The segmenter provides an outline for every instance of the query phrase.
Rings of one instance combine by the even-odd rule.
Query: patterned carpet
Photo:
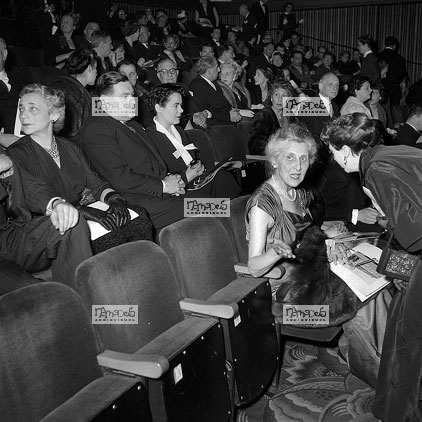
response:
[[[265,396],[251,406],[243,409],[238,412],[237,422],[347,422],[351,421],[368,422],[374,422],[378,420],[371,414],[371,407],[374,396],[374,390],[349,372],[347,365],[337,356],[337,350],[313,345],[293,342],[288,342],[286,345],[279,384],[277,388],[271,387]]]

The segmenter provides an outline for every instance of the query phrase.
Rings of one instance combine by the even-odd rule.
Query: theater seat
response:
[[[175,272],[181,296],[187,299],[181,304],[185,311],[200,314],[211,315],[203,304],[224,301],[236,303],[238,310],[234,316],[214,314],[224,327],[227,359],[234,370],[235,389],[232,385],[232,395],[235,403],[239,405],[253,401],[263,394],[271,381],[278,365],[278,348],[273,318],[271,314],[271,290],[267,280],[242,277],[237,277],[234,268],[236,260],[231,241],[220,221],[216,218],[188,218],[165,227],[160,233],[159,238],[160,244],[169,257]]]
[[[214,422],[228,420],[232,412],[226,376],[224,344],[221,325],[214,319],[189,317],[185,319],[179,304],[179,297],[173,271],[168,258],[158,245],[148,241],[138,241],[119,246],[92,257],[82,263],[76,271],[76,289],[81,295],[88,309],[95,305],[108,305],[123,304],[138,306],[138,324],[123,325],[119,324],[97,325],[97,331],[103,345],[115,354],[125,353],[153,355],[159,354],[168,362],[169,370],[156,380],[147,379],[152,414],[154,421]],[[112,361],[101,360],[104,365],[113,368]],[[131,368],[129,361],[125,372],[131,373]]]
[[[100,347],[93,330],[90,317],[86,311],[80,297],[70,288],[60,283],[45,282],[27,286],[0,297],[0,419],[9,422],[24,422],[41,421],[48,422],[117,421],[121,422],[152,421],[144,385],[136,379],[120,376],[104,376],[97,362],[97,356],[100,352]]]

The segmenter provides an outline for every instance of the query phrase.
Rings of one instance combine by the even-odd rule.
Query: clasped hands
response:
[[[163,179],[165,186],[162,192],[172,195],[177,196],[185,194],[185,183],[182,178],[181,175],[177,174],[169,174]]]
[[[86,206],[82,206],[78,207],[79,212],[88,220],[96,221],[109,231],[114,231],[124,227],[130,222],[131,218],[127,208],[125,199],[116,193],[109,196],[107,195],[105,199],[106,202],[109,206],[108,210],[105,211]]]

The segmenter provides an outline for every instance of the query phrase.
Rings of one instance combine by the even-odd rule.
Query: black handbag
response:
[[[391,247],[391,242],[394,235],[391,233],[386,246],[383,250],[377,267],[377,272],[399,280],[409,281],[416,267],[418,256],[402,251],[396,250]]]

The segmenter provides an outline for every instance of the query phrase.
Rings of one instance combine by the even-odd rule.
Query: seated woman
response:
[[[272,167],[272,176],[257,189],[248,201],[245,212],[246,226],[246,235],[249,246],[248,268],[253,276],[259,277],[264,275],[275,266],[282,263],[286,270],[286,274],[279,280],[271,280],[273,297],[284,282],[289,279],[289,273],[294,264],[292,251],[300,240],[305,230],[313,224],[313,218],[309,209],[313,197],[311,193],[300,187],[311,164],[315,161],[317,149],[315,141],[306,129],[295,124],[291,124],[286,127],[278,130],[270,139],[266,148],[267,157]],[[341,251],[337,250],[331,253],[342,255]]]
[[[46,39],[46,42],[44,48],[44,60],[47,65],[54,66],[61,68],[65,65],[65,61],[76,48],[75,43],[74,31],[75,31],[77,23],[77,19],[75,15],[71,14],[64,14],[60,21],[60,32],[57,32]]]
[[[269,84],[273,77],[273,72],[270,66],[258,66],[255,73],[254,80],[254,85],[249,88],[252,104],[251,109],[261,109],[268,104],[270,96],[269,89]]]
[[[366,114],[355,113],[350,115],[342,116],[330,123],[323,132],[321,139],[328,143],[334,159],[346,173],[359,172],[361,183],[376,209],[384,215],[388,232],[394,235],[395,248],[418,258],[409,281],[394,280],[397,290],[387,311],[389,301],[385,299],[386,289],[382,291],[372,303],[372,312],[368,312],[367,306],[361,309],[345,331],[348,347],[342,349],[352,371],[367,382],[377,387],[373,410],[374,415],[385,422],[393,422],[407,420],[417,420],[420,414],[422,361],[422,321],[420,307],[422,300],[422,286],[420,282],[422,275],[421,255],[422,251],[422,204],[420,192],[422,169],[422,151],[406,146],[380,146],[380,138],[373,122]]]
[[[251,102],[250,95],[246,88],[240,83],[236,81],[238,76],[242,71],[241,66],[237,64],[234,60],[230,60],[220,65],[220,69],[219,80],[217,81],[222,88],[224,96],[231,105],[233,109],[238,109],[243,118],[253,118],[254,114],[250,109]]]
[[[75,50],[69,57],[65,66],[67,75],[60,76],[53,82],[52,86],[62,90],[65,96],[65,114],[64,125],[59,134],[71,141],[78,141],[80,129],[83,123],[92,113],[92,97],[85,86],[94,85],[97,75],[97,53],[93,50]]]
[[[265,150],[269,137],[279,129],[279,128],[288,126],[290,121],[288,117],[283,116],[283,98],[293,96],[293,91],[289,83],[278,79],[269,85],[269,91],[270,105],[265,107],[256,113],[253,122],[253,127],[250,134],[248,145],[250,154],[257,155],[265,155]]]
[[[206,156],[200,155],[206,153],[204,149],[199,150],[200,161],[197,157],[197,148],[190,141],[185,131],[178,126],[183,109],[181,106],[183,89],[177,85],[171,84],[164,84],[152,90],[148,97],[148,104],[154,116],[153,122],[147,129],[148,134],[155,144],[160,155],[167,166],[167,172],[174,174],[180,174],[186,184],[202,174],[205,169],[204,162],[208,168],[213,166],[213,158],[210,152]],[[240,189],[232,175],[221,169],[212,181],[201,189],[192,191],[186,190],[186,196],[228,197],[233,198],[239,195]]]
[[[40,216],[49,215],[61,204],[65,204],[72,214],[75,222],[86,219],[96,221],[112,233],[99,238],[93,242],[94,253],[127,241],[152,238],[151,224],[144,209],[137,207],[136,212],[141,216],[131,222],[125,200],[94,172],[91,166],[80,149],[76,144],[54,136],[54,131],[59,130],[63,123],[65,109],[63,92],[55,88],[49,88],[43,85],[31,84],[22,89],[19,110],[22,129],[26,135],[9,147],[7,152],[11,159],[22,171],[24,196],[29,195],[32,188],[26,180],[34,179],[38,183],[36,201],[26,201],[23,212],[31,222]],[[91,194],[95,198],[91,202],[99,200],[109,205],[109,209],[105,211],[85,206]],[[48,245],[38,246],[36,237],[31,240],[34,253],[36,244],[40,250],[36,252],[44,254],[46,259],[51,252]],[[42,263],[48,268],[47,260]],[[66,276],[73,278],[73,273]]]
[[[356,112],[365,114],[370,118],[372,118],[371,111],[364,103],[371,98],[371,91],[369,78],[362,76],[356,76],[350,83],[349,87],[349,91],[350,97],[349,96],[340,111],[341,116],[348,114],[356,113]]]

